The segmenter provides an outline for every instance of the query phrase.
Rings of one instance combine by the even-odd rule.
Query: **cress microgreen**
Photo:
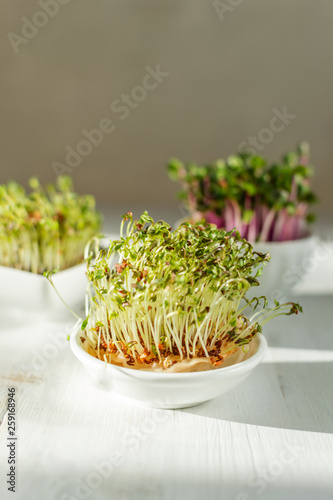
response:
[[[5,185],[0,185],[0,265],[42,274],[55,268],[64,269],[72,266],[82,261],[85,244],[95,234],[99,232],[101,223],[101,215],[96,211],[94,197],[87,195],[81,196],[74,192],[71,178],[67,176],[60,176],[55,184],[42,187],[37,178],[30,179],[31,192],[26,193],[23,187],[14,182],[9,182]]]
[[[250,342],[268,320],[282,314],[297,314],[301,307],[294,303],[280,304],[276,302],[273,308],[268,308],[268,300],[264,296],[247,301],[246,292],[251,288],[260,284],[252,271],[269,259],[269,255],[254,251],[252,245],[233,230],[228,232],[210,225],[183,223],[174,232],[166,222],[160,221],[156,222],[145,212],[138,221],[134,221],[131,211],[123,216],[120,239],[111,241],[108,249],[97,250],[96,239],[86,246],[87,276],[92,288],[89,315],[82,324],[90,349],[98,358],[136,368],[146,368],[157,367],[165,369],[185,359],[202,358],[210,359],[213,367],[221,364],[227,355]],[[246,307],[252,313],[250,318],[244,317]],[[112,265],[116,256],[118,261]]]

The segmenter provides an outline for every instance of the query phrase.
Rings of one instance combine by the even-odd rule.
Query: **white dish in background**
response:
[[[29,272],[12,268],[0,266],[0,300],[1,308],[15,308],[33,313],[45,315],[52,317],[66,312],[65,306],[45,276]],[[53,275],[52,279],[58,291],[63,299],[74,311],[78,311],[84,307],[85,295],[87,286],[86,273],[86,264],[83,263],[61,271]]]
[[[155,372],[121,367],[104,362],[87,353],[84,348],[81,339],[82,333],[79,326],[73,332],[70,339],[71,348],[74,354],[93,377],[98,386],[107,391],[112,391],[126,398],[133,403],[152,408],[169,409],[183,408],[198,405],[230,391],[243,382],[264,357],[267,347],[267,343],[263,335],[259,334],[253,341],[252,348],[245,360],[229,366],[224,366],[213,370],[182,373],[171,373]]]
[[[271,257],[270,261],[264,266],[262,276],[258,278],[260,282],[260,286],[251,288],[251,296],[265,295],[269,299],[277,298],[278,301],[288,298],[294,286],[298,284],[306,273],[311,264],[309,262],[318,243],[318,237],[310,236],[296,240],[279,242],[257,242],[253,244],[255,250],[262,253],[270,253]]]
[[[329,295],[333,294],[333,245],[332,240],[318,240],[318,244],[313,254],[308,266],[308,271],[303,278],[294,288],[293,293],[300,295]]]

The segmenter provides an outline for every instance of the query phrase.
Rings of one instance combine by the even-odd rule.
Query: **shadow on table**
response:
[[[184,409],[182,411],[196,415],[235,422],[287,429],[331,433],[333,432],[333,391],[332,387],[333,373],[333,362],[316,362],[310,363],[295,362],[291,363],[262,363],[244,383],[232,392],[196,407]]]

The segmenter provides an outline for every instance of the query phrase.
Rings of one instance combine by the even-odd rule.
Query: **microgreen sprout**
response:
[[[31,193],[26,193],[23,187],[13,181],[0,186],[0,265],[41,274],[56,268],[63,269],[73,266],[83,260],[83,254],[85,245],[90,238],[100,230],[101,220],[100,214],[96,212],[94,199],[91,195],[80,196],[73,191],[72,180],[67,176],[59,176],[55,185],[48,185],[44,189],[35,177],[30,180]]]
[[[277,302],[273,308],[268,308],[268,301],[264,296],[248,300],[245,293],[251,288],[259,285],[260,265],[269,260],[269,255],[254,251],[252,245],[233,230],[228,232],[210,225],[183,223],[174,232],[166,222],[160,221],[156,222],[145,212],[137,222],[130,213],[123,216],[120,239],[111,241],[108,249],[97,250],[96,239],[86,246],[87,274],[91,287],[91,294],[89,315],[82,324],[89,351],[98,358],[113,363],[135,368],[150,368],[167,369],[176,363],[197,359],[205,359],[213,368],[219,366],[227,356],[248,344],[270,318],[280,315],[298,313],[302,308],[296,303],[281,304]],[[252,311],[249,319],[244,315],[245,309]]]
[[[218,160],[210,164],[202,166],[192,163],[185,164],[173,158],[168,164],[168,172],[171,179],[180,181],[183,187],[180,196],[186,203],[192,221],[204,218],[205,220],[229,231],[235,227],[240,231],[241,236],[252,242],[259,241],[281,241],[298,239],[307,235],[307,222],[313,221],[314,217],[309,211],[309,205],[317,201],[310,187],[309,180],[313,173],[313,169],[309,164],[309,147],[307,143],[301,143],[297,151],[286,154],[279,163],[269,165],[264,158],[252,155],[246,152],[231,156],[226,160]]]
[[[78,319],[76,320],[81,320],[81,319],[65,301],[62,297],[58,290],[54,284],[52,277],[55,274],[60,270],[58,269],[56,269],[52,271],[44,271],[43,275],[45,276],[53,288],[55,292],[68,310]]]

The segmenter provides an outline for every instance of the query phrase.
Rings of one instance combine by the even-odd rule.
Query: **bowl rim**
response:
[[[276,241],[259,241],[252,243],[251,243],[254,248],[255,249],[260,246],[270,246],[274,247],[287,246],[293,246],[300,245],[312,242],[316,243],[318,239],[319,239],[317,235],[311,233],[303,237],[294,240]]]
[[[247,359],[230,366],[224,367],[223,366],[214,370],[206,370],[194,372],[176,372],[168,373],[145,370],[139,370],[131,368],[123,367],[107,363],[107,368],[119,371],[126,375],[136,375],[141,377],[139,378],[165,378],[165,377],[186,379],[190,378],[213,377],[217,374],[223,374],[227,375],[237,372],[249,371],[259,364],[265,356],[267,349],[267,341],[263,334],[258,332],[258,347],[255,353]],[[70,337],[70,346],[73,353],[78,360],[84,364],[96,369],[105,367],[106,363],[103,361],[94,357],[83,349],[81,341],[79,339],[81,331],[81,325],[78,325],[73,331]]]
[[[14,273],[16,276],[27,277],[31,279],[41,280],[45,281],[46,279],[44,275],[39,273],[33,273],[33,272],[8,266],[4,266],[0,265],[0,272],[10,273]],[[86,266],[85,262],[81,262],[67,268],[59,270],[53,277],[53,280],[57,280],[59,276],[63,276],[75,270],[80,271],[87,267]]]

